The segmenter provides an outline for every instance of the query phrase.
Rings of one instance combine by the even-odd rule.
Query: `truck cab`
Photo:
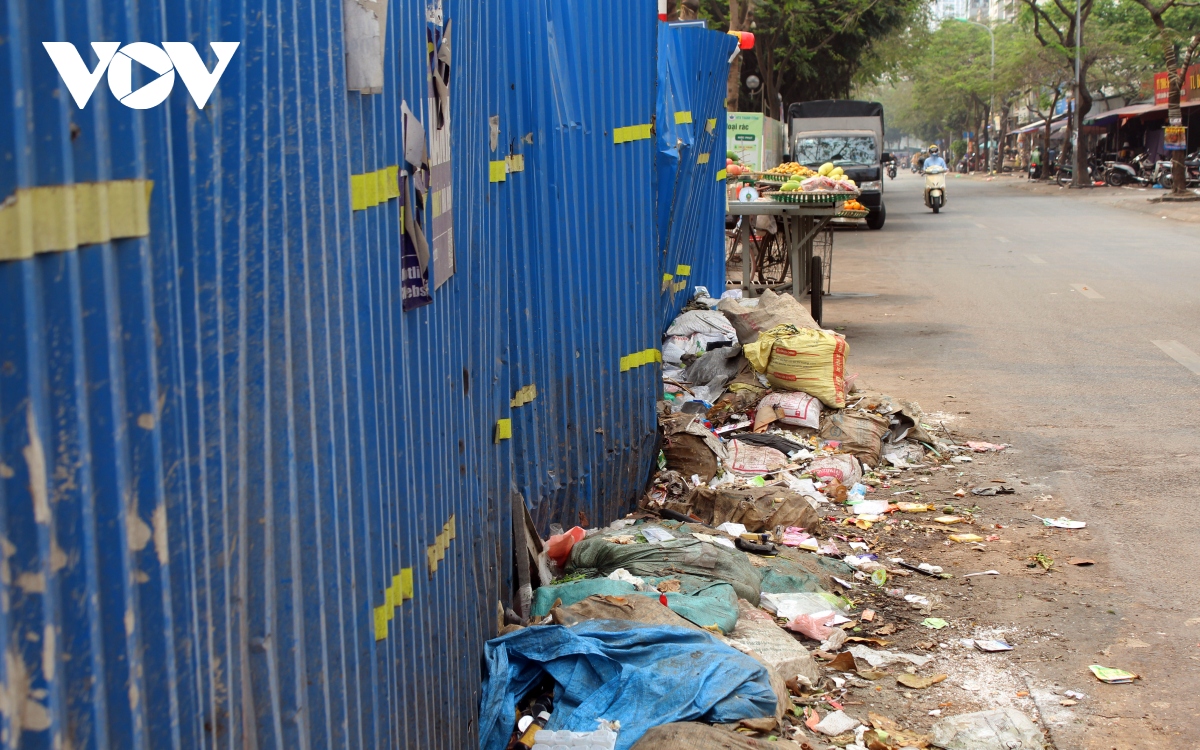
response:
[[[861,192],[859,200],[870,212],[866,219],[868,228],[875,230],[883,228],[886,216],[883,194],[884,188],[882,158],[884,125],[882,104],[874,102],[839,100],[822,100],[793,104],[789,108],[789,149],[792,160],[814,169],[828,161],[842,168],[847,177],[855,181]]]

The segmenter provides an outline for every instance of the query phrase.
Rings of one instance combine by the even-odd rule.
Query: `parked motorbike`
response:
[[[1073,163],[1069,162],[1059,168],[1057,175],[1057,181],[1060,186],[1070,186],[1073,182]],[[1089,185],[1095,181],[1096,175],[1104,173],[1104,164],[1094,158],[1089,158],[1087,168],[1087,181]]]
[[[1154,176],[1155,170],[1150,164],[1148,155],[1140,154],[1133,159],[1131,164],[1116,162],[1108,163],[1104,175],[1105,182],[1110,186],[1119,187],[1125,184],[1149,185],[1155,182]]]
[[[890,179],[895,179],[897,172],[897,166],[896,161],[892,160],[887,165],[887,173]]]
[[[1184,164],[1187,188],[1200,186],[1200,150],[1185,156]],[[1155,165],[1151,178],[1152,182],[1158,184],[1169,191],[1173,186],[1172,165],[1171,160],[1159,160]]]
[[[949,170],[935,166],[924,170],[925,180],[924,201],[926,206],[932,209],[936,215],[945,204],[946,174]]]

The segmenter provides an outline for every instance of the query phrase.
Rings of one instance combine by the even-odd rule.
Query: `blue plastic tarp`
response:
[[[766,669],[754,659],[722,643],[706,632],[670,626],[647,626],[622,621],[596,620],[569,627],[547,626],[525,628],[488,642],[485,647],[485,677],[480,712],[480,750],[503,750],[514,728],[516,702],[548,674],[555,680],[554,705],[547,729],[592,732],[600,719],[621,721],[617,750],[628,750],[651,726],[682,721],[726,722],[774,716],[778,700],[770,685]]]

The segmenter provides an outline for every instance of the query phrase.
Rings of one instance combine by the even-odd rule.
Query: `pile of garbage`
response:
[[[872,391],[847,372],[848,345],[842,335],[820,328],[794,298],[766,293],[756,300],[711,299],[703,288],[663,336],[663,397],[659,403],[662,450],[638,511],[603,528],[558,530],[539,549],[536,588],[507,615],[503,635],[487,644],[481,727],[482,750],[585,748],[653,750],[778,747],[876,750],[939,747],[949,750],[1043,750],[1041,730],[1020,711],[1008,708],[945,717],[926,731],[872,711],[864,722],[842,710],[850,692],[886,677],[917,690],[946,678],[928,671],[935,657],[886,649],[887,627],[864,631],[888,606],[930,615],[930,599],[895,586],[897,578],[941,575],[937,566],[884,556],[873,531],[912,523],[921,514],[942,514],[933,521],[953,525],[944,508],[880,492],[905,471],[946,469],[975,452],[1001,450],[1006,446],[957,442],[944,427],[929,425],[919,405]],[[951,533],[950,542],[969,543],[982,537]]]

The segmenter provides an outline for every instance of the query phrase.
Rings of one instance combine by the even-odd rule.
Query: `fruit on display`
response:
[[[765,172],[764,174],[780,176],[797,176],[802,178],[812,176],[817,173],[805,166],[795,162],[787,162],[773,167]]]
[[[843,210],[850,211],[864,211],[868,210],[867,208],[855,199],[851,199],[844,202],[842,206]]]

